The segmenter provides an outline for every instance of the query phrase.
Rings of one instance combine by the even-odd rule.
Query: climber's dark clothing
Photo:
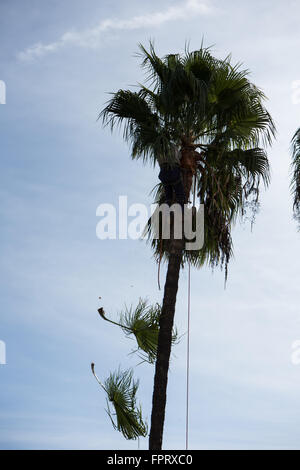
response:
[[[171,166],[168,164],[162,164],[161,169],[159,174],[159,178],[163,185],[166,199],[166,203],[170,205],[175,202],[176,202],[183,206],[185,201],[185,194],[182,177],[181,170],[179,165]],[[175,193],[175,200],[173,200],[173,193]]]

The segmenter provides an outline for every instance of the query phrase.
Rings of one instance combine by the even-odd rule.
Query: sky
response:
[[[110,93],[122,88],[132,88],[145,78],[137,54],[139,42],[146,45],[153,39],[159,55],[184,51],[187,41],[191,50],[199,48],[203,40],[217,58],[229,55],[251,72],[250,79],[263,89],[268,98],[267,106],[277,125],[277,140],[267,149],[272,171],[272,180],[269,189],[261,192],[261,208],[252,231],[248,224],[237,225],[233,232],[234,258],[230,264],[228,283],[224,290],[224,272],[207,268],[191,272],[191,339],[189,448],[197,449],[300,449],[300,366],[292,362],[292,345],[300,339],[300,318],[299,309],[300,235],[292,215],[292,199],[290,193],[290,141],[299,124],[300,101],[295,94],[300,72],[296,58],[300,47],[299,17],[300,5],[298,1],[265,0],[246,2],[211,0],[156,0],[146,1],[48,0],[0,0],[0,78],[6,85],[6,104],[0,104],[1,162],[1,301],[0,340],[6,344],[6,365],[0,365],[0,449],[137,449],[137,441],[127,441],[113,429],[105,411],[105,396],[91,374],[90,363],[95,361],[97,374],[104,380],[114,369],[133,367],[135,376],[140,379],[139,399],[146,417],[150,420],[154,368],[129,354],[133,345],[118,328],[103,321],[96,311],[102,305],[110,317],[115,318],[124,305],[135,304],[140,296],[154,303],[163,300],[157,285],[157,268],[149,246],[141,240],[100,240],[96,237],[97,207],[102,203],[117,204],[119,195],[127,195],[129,203],[151,203],[150,191],[158,181],[157,169],[131,160],[129,150],[121,135],[102,128],[97,118]],[[187,303],[187,273],[186,269],[181,274],[175,321],[183,340],[173,350],[169,380],[164,449],[183,449],[185,445],[185,398]],[[140,449],[147,449],[147,439],[140,439]],[[160,275],[164,282],[165,265]]]

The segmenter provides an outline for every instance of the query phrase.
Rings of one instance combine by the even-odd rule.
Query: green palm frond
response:
[[[186,147],[203,150],[196,175],[198,201],[205,205],[205,236],[204,246],[199,252],[184,253],[184,261],[190,260],[196,265],[207,263],[213,267],[217,265],[226,267],[233,253],[231,230],[239,215],[243,217],[246,212],[251,210],[254,218],[259,206],[259,192],[261,183],[267,186],[271,177],[268,159],[263,147],[271,144],[276,132],[274,123],[264,104],[266,99],[264,93],[249,80],[249,71],[242,68],[240,64],[232,65],[230,55],[223,60],[213,57],[210,48],[202,48],[192,52],[185,50],[185,54],[170,54],[160,58],[156,53],[151,42],[148,50],[140,44],[142,64],[146,71],[149,86],[139,85],[139,89],[133,99],[129,92],[124,92],[127,100],[135,104],[124,105],[127,111],[122,114],[117,106],[109,104],[102,114],[106,123],[124,123],[125,138],[131,143],[131,153],[133,158],[142,158],[153,163],[174,160],[174,146],[182,150]],[[168,258],[169,241],[152,238],[154,233],[149,222],[146,230],[150,238],[157,259]],[[297,169],[294,174],[293,187],[295,198],[294,210],[299,209],[299,173]],[[161,185],[157,185],[156,203],[164,203],[164,193]],[[294,168],[299,168],[299,143],[294,152]],[[121,92],[117,92],[113,99],[118,100]],[[300,139],[295,137],[294,144]]]
[[[142,65],[148,73],[148,79],[153,87],[153,91],[158,95],[161,108],[162,114],[173,121],[175,115],[179,116],[181,107],[185,105],[187,99],[193,107],[198,106],[198,113],[204,110],[207,96],[206,89],[207,87],[204,76],[200,78],[194,74],[191,68],[184,66],[184,59],[178,54],[168,54],[162,59],[157,56],[154,49],[154,45],[150,41],[150,47],[148,52],[144,46],[140,44],[140,55],[142,58]]]
[[[144,98],[142,92],[133,92],[129,90],[120,90],[114,94],[112,98],[108,103],[105,109],[100,113],[99,118],[102,118],[104,124],[109,125],[112,129],[116,126],[120,125],[125,121],[125,136],[130,138],[130,133],[133,129],[134,125],[143,125],[147,127],[155,129],[159,124],[159,119],[157,114],[153,113],[151,107]]]
[[[146,437],[148,432],[147,423],[143,422],[141,407],[136,405],[136,395],[139,383],[133,379],[133,372],[131,369],[124,371],[119,370],[113,373],[112,372],[103,385],[95,373],[94,365],[92,362],[91,367],[94,376],[107,395],[107,412],[115,429],[122,433],[125,438],[129,440],[136,439],[140,437]],[[109,406],[109,402],[114,407],[114,413]]]
[[[224,171],[228,170],[229,168],[237,175],[241,176],[245,181],[253,183],[256,187],[260,177],[266,186],[268,186],[270,179],[270,168],[268,159],[265,151],[260,148],[251,148],[253,149],[246,150],[236,149],[232,151],[224,153]]]
[[[293,202],[294,218],[298,221],[300,230],[300,127],[293,136],[292,143],[292,176],[291,187],[293,198]]]
[[[125,308],[124,312],[120,314],[118,322],[113,321],[107,318],[103,309],[99,309],[98,311],[102,318],[107,321],[121,327],[127,337],[134,337],[137,343],[137,349],[133,351],[138,353],[141,359],[152,364],[156,361],[157,348],[159,329],[159,321],[161,313],[161,307],[159,304],[149,305],[147,300],[140,299],[136,307]],[[178,342],[178,333],[176,328],[173,328],[172,343],[175,344]]]

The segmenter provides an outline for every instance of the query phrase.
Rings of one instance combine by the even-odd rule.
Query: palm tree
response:
[[[239,65],[233,66],[229,56],[224,60],[218,60],[211,55],[210,50],[203,47],[193,52],[186,50],[184,55],[171,54],[159,59],[151,43],[149,52],[140,44],[143,67],[147,69],[149,86],[139,85],[138,91],[120,90],[115,93],[101,114],[104,123],[113,127],[124,124],[124,139],[130,142],[132,159],[139,158],[161,166],[167,163],[173,165],[176,152],[180,154],[180,166],[185,195],[185,204],[189,201],[194,177],[197,194],[205,207],[205,243],[202,249],[197,251],[186,251],[184,239],[157,240],[153,239],[152,244],[158,258],[165,257],[168,263],[160,321],[154,384],[149,449],[161,450],[165,414],[167,383],[172,340],[172,332],[180,270],[187,260],[199,267],[204,264],[225,266],[226,271],[232,253],[231,228],[239,213],[242,217],[247,209],[257,210],[260,180],[267,185],[269,181],[269,166],[267,156],[259,145],[270,143],[275,132],[275,126],[263,103],[265,97],[262,91],[248,80],[248,71],[241,70]],[[162,202],[164,198],[163,187],[158,185],[157,200]]]
[[[294,135],[292,141],[292,168],[293,172],[291,185],[292,193],[294,198],[293,205],[294,213],[294,217],[298,222],[300,228],[300,127]]]

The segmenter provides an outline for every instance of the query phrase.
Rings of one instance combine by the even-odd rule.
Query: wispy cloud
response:
[[[63,34],[58,40],[48,44],[38,43],[25,49],[25,50],[18,53],[18,58],[23,61],[30,61],[46,55],[46,54],[55,52],[64,47],[69,46],[92,48],[98,48],[101,44],[101,39],[104,34],[110,31],[142,29],[142,28],[159,26],[168,22],[179,20],[186,20],[197,15],[206,14],[210,12],[210,8],[207,3],[207,0],[186,0],[184,2],[168,8],[162,11],[159,11],[126,19],[115,19],[111,18],[103,20],[95,27],[78,32],[74,31],[69,31]]]

